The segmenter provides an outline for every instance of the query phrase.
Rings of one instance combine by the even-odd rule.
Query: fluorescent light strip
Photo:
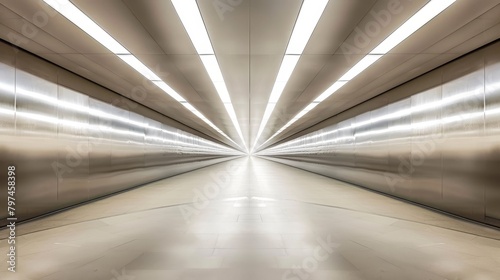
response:
[[[180,102],[186,102],[186,100],[181,96],[167,84],[165,82],[161,81],[153,81],[153,83],[161,89],[168,94],[177,101]]]
[[[172,3],[175,9],[194,46],[196,50],[199,55],[214,54],[214,51],[210,39],[206,30],[205,25],[197,4],[195,0],[171,0]]]
[[[321,102],[328,98],[328,97],[334,93],[346,84],[349,81],[337,81],[325,91],[318,97],[313,101],[316,102]]]
[[[245,141],[226,85],[209,37],[208,33],[198,6],[195,0],[171,0],[171,1],[181,20],[197,52],[200,57],[209,76],[221,100],[224,105],[229,116],[246,150],[247,150]]]
[[[279,100],[285,87],[289,80],[301,56],[329,1],[330,0],[304,0],[294,27],[283,59],[265,111],[254,143],[252,149],[253,150],[257,144],[263,131],[276,104]]]
[[[294,70],[297,63],[300,58],[300,55],[285,55],[279,70],[278,74],[269,99],[268,103],[277,103],[286,85]]]
[[[369,54],[364,57],[356,64],[346,73],[338,80],[340,81],[349,81],[353,79],[382,57],[384,55],[371,55]]]
[[[129,54],[128,50],[126,49],[105,31],[86,15],[68,0],[43,0],[45,2],[89,35],[100,43],[109,50],[115,54]]]
[[[214,85],[223,103],[231,103],[231,101],[224,79],[218,63],[217,59],[215,55],[201,55],[200,57],[204,65],[206,70]]]
[[[334,83],[315,100],[315,102],[322,102],[331,95],[347,83],[353,79],[369,67],[387,53],[443,11],[453,4],[457,0],[432,0],[422,8],[396,30],[356,64],[338,80]],[[304,115],[308,112],[301,111],[298,115],[293,118],[290,122],[259,146],[259,148],[280,133],[294,122]]]
[[[151,81],[162,90],[177,101],[182,103],[185,107],[187,103],[185,99],[174,90],[145,65],[92,20],[68,0],[43,0],[50,6],[105,47],[146,78]],[[225,137],[232,141],[233,143],[235,142],[226,135],[198,111],[195,109],[190,111]]]
[[[268,103],[265,110],[263,117],[260,124],[258,134],[257,132],[256,142],[262,133],[265,127],[265,125],[269,119],[276,105],[276,103]]]
[[[385,54],[387,53],[431,20],[455,2],[457,0],[432,0],[415,14],[388,37],[374,49],[369,53],[374,54]]]
[[[311,36],[329,1],[327,0],[305,0],[302,5],[301,10],[296,22],[295,26],[286,51],[286,54],[302,54]]]
[[[181,104],[198,117],[219,133],[229,140],[233,143],[240,148],[241,148],[237,143],[228,136],[221,130],[217,127],[192,105],[186,102],[181,102]]]
[[[117,55],[117,56],[138,72],[149,80],[154,81],[161,81],[161,79],[152,71],[134,56],[134,55],[129,54],[127,55]]]

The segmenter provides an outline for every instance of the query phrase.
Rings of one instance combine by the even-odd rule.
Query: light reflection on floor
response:
[[[19,241],[18,253],[19,265],[17,274],[7,273],[7,264],[0,267],[0,279],[117,279],[121,280],[156,279],[335,279],[497,279],[500,274],[500,231],[459,220],[351,186],[345,183],[258,158],[245,157],[153,183],[147,186],[20,226],[18,230]],[[3,239],[0,246],[2,252],[6,251],[7,243]],[[6,256],[2,254],[2,263],[6,264]]]

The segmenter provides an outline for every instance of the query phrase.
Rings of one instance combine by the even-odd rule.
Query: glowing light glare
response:
[[[329,1],[330,0],[304,0],[291,36],[274,85],[263,117],[253,146],[255,147],[274,109],[275,105],[279,100],[288,81],[296,66],[307,44]]]
[[[161,81],[153,81],[153,83],[177,101],[180,102],[186,102],[186,100],[174,90],[167,84],[165,82]]]
[[[283,59],[277,76],[276,81],[283,82],[287,82],[289,79],[294,70],[297,63],[300,58],[300,55],[285,55]]]
[[[230,95],[229,94],[221,71],[217,60],[215,55],[201,55],[200,57],[211,80],[215,87],[220,98],[223,103],[231,103]]]
[[[184,103],[180,103],[190,111],[197,111],[197,109],[189,103],[185,102],[182,102]]]
[[[313,101],[317,102],[322,102],[342,87],[348,82],[346,81],[337,81],[326,90],[319,96]]]
[[[236,201],[247,200],[250,198],[246,197],[234,197],[230,198],[226,198],[222,200],[224,201]]]
[[[262,133],[265,126],[265,125],[269,119],[276,105],[276,103],[268,103],[265,110],[261,123],[259,127],[259,130],[257,134],[256,141],[256,143],[259,138]]]
[[[251,200],[264,201],[276,201],[276,199],[263,197],[251,197]]]
[[[242,140],[244,139],[238,121],[237,116],[231,103],[225,103],[224,106],[225,106],[228,113],[233,124],[237,130],[238,135],[239,135],[243,142],[245,141]],[[245,147],[246,150],[246,146],[245,143],[244,143]]]
[[[318,102],[314,102],[310,104],[300,112],[291,120],[284,126],[279,130],[272,136],[261,145],[260,144],[259,148],[264,144],[268,142],[269,140],[273,138],[291,125],[306,114],[313,109],[319,104]],[[269,116],[266,117],[269,118]],[[266,111],[267,113],[267,108]],[[260,132],[258,135],[259,136]]]
[[[310,104],[304,109],[302,110],[306,112],[307,112],[315,108],[318,104],[317,102],[314,102]]]
[[[209,37],[202,17],[197,4],[195,0],[173,0],[171,1],[189,36],[198,54],[202,55],[207,54],[214,54],[211,42]]]
[[[329,1],[327,0],[305,0],[302,5],[300,13],[298,17],[291,37],[285,54],[302,54],[311,36]]]
[[[363,58],[329,88],[318,97],[314,102],[321,102],[323,101],[343,86],[349,81],[353,79],[369,67],[392,49],[446,9],[453,4],[457,0],[432,0],[422,8],[384,40],[367,55]],[[305,113],[301,112],[290,122],[276,133],[264,143],[266,143],[284,130],[292,123],[298,119],[298,116],[302,117]]]
[[[388,37],[374,49],[369,53],[376,54],[386,54],[392,49],[414,33],[428,22],[438,15],[443,11],[453,4],[456,0],[432,0],[415,14]]]
[[[93,116],[97,116],[103,118],[117,121],[135,126],[164,132],[170,135],[186,139],[192,139],[192,137],[150,126],[148,124],[130,120],[126,118],[115,115],[99,110],[61,100],[21,88],[17,88],[17,94],[27,96],[34,100],[37,100],[41,102],[57,106],[66,110],[70,110],[82,113],[87,113]],[[204,120],[215,129],[218,129],[199,112],[194,107],[187,103],[182,103],[192,112]],[[208,145],[219,147],[222,146],[203,139],[199,138],[199,141]],[[228,138],[223,132],[219,130],[219,133]],[[57,123],[57,121],[50,119],[52,123]],[[6,113],[15,111],[9,111],[5,110]]]
[[[223,76],[220,69],[218,62],[215,55],[200,55],[200,59],[201,59],[206,69],[206,70],[210,77],[213,82],[224,82]]]
[[[196,0],[173,0],[171,1],[193,44],[215,88],[221,100],[224,105],[229,116],[246,150],[247,150],[245,142],[233,105],[219,65],[212,46],[209,36]]]
[[[341,81],[348,81],[353,79],[362,72],[374,63],[384,55],[368,55],[363,58],[346,73],[338,80]]]
[[[0,114],[8,115],[12,115],[13,116],[15,112],[14,110],[4,109],[5,108],[0,108]]]
[[[186,106],[186,100],[164,82],[152,71],[106,32],[86,15],[68,0],[45,0],[43,1],[53,8],[89,35],[98,42],[115,54],[126,63],[161,89],[177,101],[180,102],[190,110],[194,114],[199,117],[212,128],[234,143],[235,142],[226,135],[199,112],[191,106]],[[194,3],[199,18],[191,16],[188,24],[190,31],[201,22],[204,27],[195,1],[182,0],[184,1],[174,1],[182,12],[192,8]],[[205,33],[206,38],[203,38],[203,34],[194,36],[196,37],[193,41],[196,45],[198,50],[206,51],[207,54],[214,54],[206,32]]]
[[[130,66],[133,68],[142,75],[149,80],[154,81],[161,81],[161,79],[152,71],[145,65],[134,56],[132,55],[118,55],[118,57],[128,64]]]
[[[268,103],[276,103],[279,99],[282,94],[284,89],[294,70],[297,63],[300,58],[300,55],[285,55],[281,65],[274,85]]]
[[[105,47],[112,52],[116,54],[129,54],[128,50],[127,50],[98,25],[88,17],[68,0],[44,0],[45,4],[46,3],[81,29]]]

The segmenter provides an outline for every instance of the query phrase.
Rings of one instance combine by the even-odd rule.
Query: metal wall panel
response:
[[[500,221],[500,173],[498,169],[500,165],[500,55],[500,45],[498,44],[487,50],[485,57],[485,136],[483,140],[480,144],[483,148],[481,156],[482,160],[479,168],[482,172],[481,177],[485,185],[485,198],[486,202],[485,209],[487,218],[493,218]]]
[[[383,144],[384,145],[391,146],[391,149],[387,149],[380,147],[381,150],[387,150],[388,154],[388,160],[384,174],[387,187],[388,187],[387,192],[397,195],[404,196],[411,193],[411,188],[409,187],[412,181],[412,176],[411,172],[407,171],[406,167],[404,163],[411,160],[411,141],[409,133],[411,130],[411,115],[410,111],[412,103],[410,99],[405,99],[392,104],[388,105],[388,112],[394,114],[394,116],[388,119],[388,129],[390,132],[390,138],[388,137]]]
[[[90,149],[89,154],[89,189],[89,198],[94,198],[110,193],[106,190],[113,189],[114,185],[108,172],[111,165],[111,153],[113,146],[111,139],[111,131],[110,120],[106,118],[103,113],[110,112],[111,105],[105,104],[106,103],[93,99],[89,99],[89,106],[90,113],[89,120],[89,127],[90,131],[89,136],[89,145]]]
[[[84,80],[34,56],[0,42],[0,169],[0,179],[5,182],[7,165],[16,165],[17,192],[16,197],[16,216],[21,221],[129,188],[234,158],[242,154],[232,149],[150,119],[129,110],[90,97],[84,93],[59,85],[58,79],[72,79],[77,85]],[[6,208],[1,207],[0,226],[6,225]],[[7,191],[7,184],[0,184],[1,197],[5,202]],[[95,91],[102,88],[90,87]],[[117,94],[116,100],[121,100]]]
[[[441,87],[436,87],[415,95],[411,97],[411,108],[413,108],[411,115],[411,132],[409,141],[411,146],[411,153],[409,157],[403,158],[396,164],[401,171],[401,188],[407,191],[402,194],[406,197],[413,197],[416,202],[432,206],[439,206],[442,202],[442,153],[440,148],[441,144],[444,140],[441,119],[441,106],[439,105],[442,99]],[[411,177],[411,182],[404,181],[405,177]],[[435,104],[430,107],[429,104]]]
[[[16,133],[15,142],[9,145],[9,149],[14,152],[12,160],[16,164],[17,196],[18,207],[16,215],[21,216],[28,216],[49,211],[53,205],[59,206],[58,199],[58,182],[52,164],[58,160],[58,154],[59,146],[57,133],[58,125],[57,85],[49,81],[17,69],[16,74]],[[25,63],[32,63],[31,60],[26,59]],[[19,207],[24,204],[30,207]],[[51,71],[55,78],[56,73]]]
[[[500,42],[496,42],[426,74],[405,86],[400,86],[415,93],[403,99],[364,113],[336,124],[269,148],[258,153],[266,158],[342,180],[478,221],[500,226],[500,174],[497,169],[500,164]],[[370,102],[384,105],[387,96],[400,89],[395,89]],[[421,85],[432,80],[432,86]],[[343,144],[348,139],[353,139],[348,145]]]
[[[72,90],[59,86],[58,89],[58,99],[59,103],[58,110],[58,138],[59,144],[58,161],[52,163],[54,171],[59,170],[56,175],[58,182],[58,199],[63,206],[68,206],[84,200],[88,199],[89,156],[89,114],[88,110],[89,106],[89,97]]]
[[[7,167],[13,164],[12,159],[14,152],[8,148],[15,142],[15,57],[14,49],[8,46],[0,44],[0,182],[7,182]],[[7,189],[3,186],[7,184],[2,184],[0,188],[0,201],[7,201]],[[7,207],[0,207],[0,217],[3,221],[7,216]]]
[[[447,65],[443,70],[443,77],[446,82],[442,87],[442,97],[443,103],[441,121],[443,125],[443,135],[444,139],[440,149],[443,154],[443,205],[448,211],[475,219],[484,219],[484,186],[477,183],[477,167],[476,162],[481,160],[477,158],[482,148],[472,144],[483,137],[484,125],[484,67],[483,52],[478,52],[470,55]]]

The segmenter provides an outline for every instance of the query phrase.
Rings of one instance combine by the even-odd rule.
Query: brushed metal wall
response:
[[[6,224],[7,210],[7,166],[16,165],[16,215],[19,220],[23,220],[139,185],[234,158],[239,152],[123,108],[119,108],[85,94],[60,85],[59,79],[67,77],[69,72],[25,52],[0,42],[0,183],[0,217],[2,226]],[[93,92],[94,97],[101,92]],[[107,90],[101,88],[102,94]]]
[[[258,153],[266,158],[335,178],[484,223],[500,226],[500,42],[496,42],[426,74],[369,102],[383,104],[354,117],[342,119],[337,123],[272,147]],[[393,93],[408,94],[406,98],[399,98]]]

